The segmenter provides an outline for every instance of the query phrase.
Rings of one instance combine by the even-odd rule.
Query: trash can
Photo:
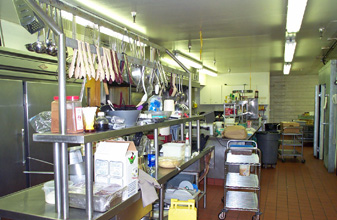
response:
[[[280,137],[280,133],[275,131],[260,131],[256,133],[257,144],[259,149],[260,149],[262,157],[262,163],[266,168],[269,164],[270,165],[274,168],[277,163],[278,149],[278,142]]]
[[[279,128],[280,123],[265,123],[265,131],[272,131],[276,132]]]

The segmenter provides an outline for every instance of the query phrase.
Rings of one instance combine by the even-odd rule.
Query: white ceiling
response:
[[[148,37],[152,41],[171,50],[179,50],[195,58],[200,58],[200,38],[199,31],[202,31],[203,40],[202,61],[205,65],[218,70],[220,74],[226,74],[230,68],[232,73],[255,72],[269,72],[282,75],[283,64],[284,42],[287,0],[95,0],[67,0],[67,2],[111,20],[118,18],[114,22],[125,25],[125,21],[132,24],[131,10],[137,12],[136,25],[141,27],[144,31],[134,31]],[[331,45],[332,42],[326,39],[337,36],[337,7],[336,0],[309,0],[304,17],[302,27],[296,38],[297,44],[291,75],[316,74],[323,65],[320,59],[322,52],[321,48]],[[13,14],[4,8],[3,3],[12,0],[1,0],[1,18],[13,19]],[[319,27],[325,27],[325,32],[320,40]],[[328,58],[337,58],[336,49]],[[188,51],[188,43],[190,39],[192,46],[191,52]],[[93,7],[92,2],[99,5]],[[212,62],[216,60],[215,66]]]

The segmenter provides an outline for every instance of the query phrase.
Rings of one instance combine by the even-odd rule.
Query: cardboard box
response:
[[[116,141],[106,141],[98,143],[94,159],[94,164],[95,182],[102,183],[117,184],[123,186],[127,186],[127,189],[123,195],[123,199],[126,199],[138,192],[138,152],[133,142],[131,141],[120,142]]]
[[[299,123],[295,122],[281,122],[280,125],[281,131],[284,133],[300,133],[300,127]]]

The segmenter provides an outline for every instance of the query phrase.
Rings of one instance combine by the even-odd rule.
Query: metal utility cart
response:
[[[261,162],[261,151],[257,148],[257,144],[255,141],[247,140],[230,140],[227,144],[227,148],[225,151],[225,171],[224,184],[224,207],[218,215],[219,219],[226,219],[226,213],[230,210],[255,212],[255,215],[251,218],[254,220],[260,219],[261,212],[259,208],[260,190]],[[247,167],[248,173],[244,174],[239,170],[242,165]],[[250,173],[251,169],[253,173]]]
[[[305,164],[305,160],[303,154],[303,128],[301,127],[283,127],[281,131],[281,135],[282,137],[280,141],[280,148],[278,151],[278,153],[281,158],[282,162],[285,162],[285,157],[295,157],[293,158],[301,157],[301,162]],[[296,148],[300,147],[301,149],[299,152]]]

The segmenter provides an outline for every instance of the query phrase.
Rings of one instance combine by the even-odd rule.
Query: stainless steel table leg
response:
[[[204,208],[206,208],[206,199],[207,191],[206,193],[207,185],[207,175],[205,175],[204,180],[204,194],[203,198],[204,200]]]
[[[56,211],[58,215],[58,218],[61,218],[62,214],[62,201],[61,182],[61,154],[60,143],[53,143],[53,148],[54,168],[54,175],[55,195],[55,205]]]
[[[160,191],[159,200],[159,220],[163,220],[164,216],[164,189],[165,191],[164,186],[164,184],[161,184],[161,187],[159,191]]]
[[[93,153],[92,144],[91,142],[85,144],[85,161],[86,159],[85,167],[86,177],[85,175],[86,187],[86,209],[88,217],[88,219],[92,219],[93,217],[94,208],[93,203]]]
[[[61,188],[62,196],[62,203],[63,219],[68,219],[69,217],[69,206],[68,187],[68,145],[65,143],[61,143],[61,176],[62,184]]]
[[[200,120],[197,120],[197,149],[199,153],[200,151]]]

